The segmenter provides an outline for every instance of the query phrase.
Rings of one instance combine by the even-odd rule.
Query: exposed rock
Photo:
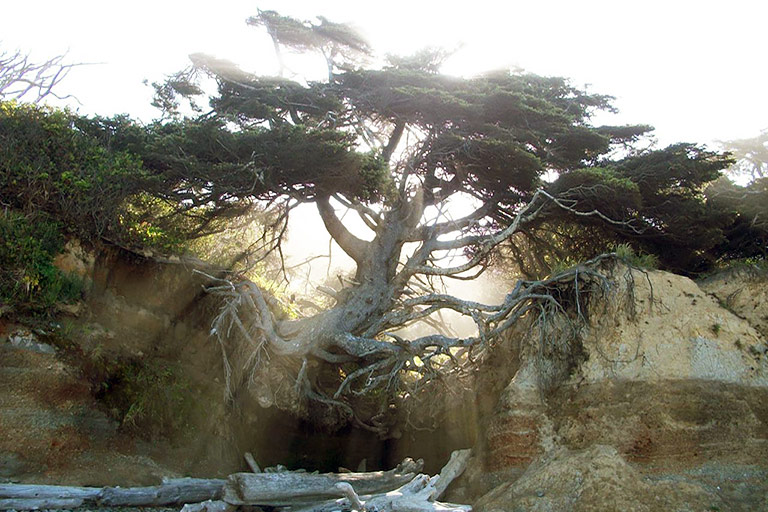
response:
[[[17,349],[8,344],[0,344],[0,422],[0,477],[21,478],[29,482],[65,484],[69,483],[90,484],[146,484],[173,473],[138,454],[133,441],[119,434],[116,423],[99,410],[91,395],[88,384],[73,374],[65,363],[52,353]]]
[[[54,354],[55,350],[54,347],[48,344],[40,342],[35,334],[28,330],[23,328],[17,330],[8,336],[8,343],[13,347],[19,349],[46,354]]]
[[[721,510],[723,505],[719,496],[692,482],[651,482],[643,478],[640,473],[627,464],[613,447],[596,445],[581,451],[571,451],[560,448],[531,464],[522,476],[514,482],[500,486],[481,498],[476,504],[475,509],[480,512],[512,511],[529,512],[576,512],[599,511],[652,512],[665,510],[690,511]]]
[[[516,332],[523,341],[522,365],[501,394],[494,413],[486,419],[484,432],[462,483],[467,494],[482,493],[501,478],[507,482],[481,501],[484,510],[585,510],[706,510],[723,505],[709,491],[725,482],[738,482],[743,489],[755,489],[754,479],[728,474],[705,492],[696,478],[683,478],[686,485],[652,484],[638,475],[662,471],[674,478],[707,465],[768,468],[768,361],[764,354],[765,340],[746,315],[735,314],[689,279],[663,272],[628,271],[620,266],[615,272],[618,284],[607,298],[589,304],[589,325],[579,334],[579,345],[567,363],[537,360],[536,344],[541,338],[536,326],[523,326]],[[757,509],[759,492],[733,492],[749,495],[736,510]],[[600,476],[603,466],[624,476],[612,483]],[[554,499],[546,485],[555,485]],[[760,297],[757,289],[750,291],[750,297]],[[548,480],[563,473],[562,481]],[[637,465],[630,469],[623,458]],[[568,484],[573,478],[585,483]]]
[[[768,386],[768,359],[756,356],[748,347],[766,346],[762,336],[750,323],[724,308],[715,299],[704,292],[690,279],[665,272],[653,271],[645,273],[633,270],[630,275],[633,286],[628,304],[622,300],[616,300],[603,311],[592,315],[592,324],[581,340],[589,356],[573,379],[591,383],[613,380],[661,381],[667,379],[699,379],[735,383],[750,386]],[[622,285],[616,292],[620,297],[628,293],[626,281],[620,280]]]
[[[261,465],[285,464],[289,467],[335,471],[339,466],[356,467],[361,459],[367,459],[369,469],[389,468],[407,456],[429,457],[428,471],[440,470],[453,449],[470,447],[475,439],[466,434],[475,431],[477,422],[469,409],[456,405],[457,413],[446,420],[441,433],[420,431],[396,441],[380,439],[376,434],[356,427],[329,433],[274,407],[262,408],[259,402],[269,404],[273,397],[258,396],[252,389],[241,389],[230,403],[225,394],[225,376],[219,344],[210,336],[211,322],[221,304],[204,290],[207,280],[192,270],[198,268],[211,275],[217,272],[199,261],[177,258],[160,261],[115,248],[103,248],[92,260],[91,276],[86,276],[84,305],[75,313],[59,319],[55,331],[63,348],[60,358],[51,358],[44,367],[40,360],[23,362],[34,367],[11,370],[30,377],[8,381],[15,391],[8,396],[15,411],[28,404],[38,412],[28,416],[0,408],[0,456],[21,457],[21,464],[5,471],[9,477],[27,480],[55,482],[54,475],[69,475],[59,483],[85,484],[98,483],[123,485],[148,478],[148,474],[184,474],[203,477],[222,476],[242,469],[242,453],[250,450]],[[116,407],[132,406],[120,394],[122,376],[114,367],[134,372],[148,362],[179,377],[188,409],[183,411],[183,431],[148,443],[133,441],[123,434],[114,418],[125,418],[125,411]],[[58,387],[76,383],[76,413],[60,415],[55,404],[62,398]],[[45,458],[54,442],[62,455],[49,461]],[[118,445],[113,457],[101,450],[114,441]],[[0,337],[16,328],[0,322]],[[82,371],[96,383],[77,378]],[[47,396],[54,404],[36,405]],[[93,391],[99,392],[100,405],[92,398]],[[152,470],[151,460],[164,470]],[[164,395],[155,382],[153,392]],[[15,421],[12,426],[2,425],[6,419]],[[292,380],[283,387],[293,391]],[[159,375],[150,371],[142,379]],[[106,393],[114,393],[109,400],[103,400]],[[108,471],[113,465],[122,469]],[[115,409],[106,410],[105,402]]]
[[[750,464],[768,460],[768,389],[714,381],[694,380],[668,380],[657,382],[629,381],[610,381],[566,388],[548,400],[548,415],[552,419],[559,444],[572,448],[584,448],[594,444],[609,444],[615,447],[629,460],[658,468],[690,467],[710,461]]]
[[[710,276],[698,282],[699,287],[704,291],[714,296],[721,306],[745,320],[761,334],[764,339],[768,339],[768,270],[748,267],[729,270]]]
[[[492,471],[512,466],[527,465],[536,457],[544,452],[551,443],[551,423],[546,414],[546,407],[536,381],[535,371],[532,365],[525,365],[518,373],[504,391],[497,407],[497,411],[490,421],[486,432],[488,456],[488,469]]]
[[[56,256],[53,264],[63,272],[78,277],[88,284],[92,277],[95,264],[95,259],[94,254],[83,247],[77,239],[70,239],[66,244],[62,253]]]

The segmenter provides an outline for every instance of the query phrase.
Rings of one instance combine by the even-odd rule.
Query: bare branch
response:
[[[50,96],[60,99],[75,98],[71,95],[58,95],[53,89],[60,84],[74,67],[85,65],[85,63],[65,63],[66,54],[61,54],[39,63],[31,62],[28,55],[17,51],[11,53],[5,52],[0,53],[0,99],[14,99],[19,100],[26,99],[30,94],[33,98],[31,102],[38,103]]]
[[[345,207],[356,211],[368,228],[375,232],[378,228],[382,220],[381,215],[374,210],[353,199],[348,199],[339,194],[334,194],[333,197],[335,199]]]

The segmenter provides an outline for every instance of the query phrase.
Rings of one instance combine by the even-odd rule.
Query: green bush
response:
[[[143,187],[148,177],[143,173],[140,159],[130,153],[109,150],[100,140],[84,131],[81,125],[98,123],[68,112],[38,106],[0,102],[0,194],[10,207],[28,214],[43,212],[60,222],[62,228],[84,239],[92,239],[109,233],[125,200]]]
[[[61,231],[87,242],[105,238],[124,245],[155,248],[167,252],[177,251],[188,229],[183,216],[176,214],[172,206],[158,198],[163,196],[164,179],[161,172],[148,171],[137,152],[146,146],[147,130],[123,117],[111,119],[82,117],[68,111],[12,102],[0,102],[0,194],[6,206],[26,214],[44,213],[58,222]]]
[[[39,312],[58,302],[67,302],[79,298],[82,291],[82,284],[77,278],[64,274],[53,265],[53,259],[63,248],[64,238],[59,224],[42,215],[32,217],[16,212],[0,212],[0,302],[19,310]]]

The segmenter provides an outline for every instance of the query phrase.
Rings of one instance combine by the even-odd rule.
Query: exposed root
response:
[[[526,325],[527,338],[537,340],[527,355],[535,357],[542,389],[548,389],[567,378],[583,359],[582,334],[589,324],[589,313],[594,304],[616,301],[617,279],[624,279],[623,288],[631,295],[633,275],[629,269],[621,276],[614,275],[616,254],[606,254],[545,279],[519,281],[501,304],[492,305],[462,300],[444,294],[430,293],[402,300],[397,308],[387,312],[362,334],[338,332],[332,337],[308,337],[306,332],[321,332],[314,318],[297,321],[278,321],[270,309],[271,298],[249,281],[233,282],[221,280],[208,290],[224,297],[224,303],[212,327],[223,354],[229,400],[244,388],[256,395],[262,405],[276,405],[307,417],[313,408],[332,426],[351,422],[384,435],[392,423],[391,405],[420,404],[405,410],[418,416],[412,425],[428,426],[442,406],[432,398],[436,387],[459,396],[471,389],[475,371],[494,353],[490,350],[514,325]],[[409,340],[385,328],[401,325],[445,307],[470,316],[477,327],[476,335],[465,338],[434,334]],[[634,307],[634,299],[628,295],[628,308]]]

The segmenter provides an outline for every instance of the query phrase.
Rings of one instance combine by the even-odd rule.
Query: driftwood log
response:
[[[436,485],[440,479],[439,475],[431,478],[427,475],[421,474],[402,487],[390,492],[368,496],[359,496],[350,488],[344,488],[345,484],[339,484],[339,489],[344,493],[345,497],[341,499],[333,500],[301,508],[294,508],[293,512],[336,512],[340,510],[349,510],[365,512],[471,512],[472,506],[438,502],[436,499],[438,492]]]
[[[407,459],[396,469],[386,472],[319,474],[283,473],[262,474],[240,473],[230,476],[224,489],[223,503],[234,505],[289,506],[293,512],[331,512],[341,510],[351,510],[363,512],[430,512],[434,511],[471,512],[471,506],[437,502],[452,481],[462,473],[469,459],[470,450],[454,451],[449,461],[438,475],[431,478],[427,475],[414,473],[421,470],[423,464]]]
[[[173,506],[220,499],[226,481],[221,479],[207,479],[183,478],[164,481],[160,486],[123,488],[119,487],[81,487],[23,484],[0,484],[0,510],[14,509],[19,510],[74,508],[85,506]]]
[[[164,481],[160,486],[130,488],[112,487],[103,488],[38,485],[0,484],[0,510],[27,510],[109,506],[149,507],[154,506],[184,505],[183,512],[230,512],[241,505],[288,507],[295,512],[329,512],[342,509],[366,512],[418,512],[441,511],[466,512],[472,510],[470,506],[441,503],[437,501],[452,480],[462,473],[469,457],[469,450],[455,451],[439,475],[432,477],[418,473],[423,468],[423,461],[406,460],[393,470],[374,472],[314,474],[303,472],[253,473],[239,473],[231,475],[228,480],[184,478]],[[252,467],[258,467],[254,460]]]
[[[358,494],[374,494],[394,490],[411,481],[423,467],[423,461],[416,462],[407,458],[397,467],[390,471],[313,474],[293,472],[267,473],[238,473],[230,475],[224,488],[223,501],[235,505],[291,506],[316,503],[329,498],[335,498],[343,495],[335,485],[348,482]]]

